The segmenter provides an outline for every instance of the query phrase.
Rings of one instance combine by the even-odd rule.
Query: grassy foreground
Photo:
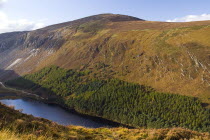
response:
[[[163,140],[161,139],[170,140],[178,140],[182,139],[197,140],[209,140],[209,134],[201,134],[192,131],[179,128],[174,129],[170,129],[150,130],[131,130],[124,128],[109,129],[105,128],[95,129],[96,130],[76,127],[72,128],[76,131],[82,131],[84,134],[84,136],[76,137],[78,136],[71,136],[73,137],[68,139],[93,139],[97,140],[102,139],[112,140],[116,139],[133,140],[139,140],[143,139],[150,140],[156,140],[158,139]],[[1,130],[0,133],[0,139],[3,140],[51,140],[55,139],[52,137],[31,135],[29,134],[19,134],[12,132],[8,130]],[[65,138],[55,138],[59,140],[65,140]],[[92,136],[90,135],[93,134]]]
[[[188,139],[195,140],[199,139],[200,140],[206,140],[210,139],[210,133],[201,133],[194,131],[189,130],[180,128],[164,129],[140,129],[116,128],[104,128],[90,129],[82,127],[76,126],[67,126],[69,127],[62,126],[42,118],[36,118],[30,115],[26,115],[19,112],[9,107],[0,104],[0,140],[55,140],[53,139],[60,140],[70,140],[89,139],[98,140],[102,139],[113,140],[119,139],[130,140],[138,140],[142,139],[153,140],[163,139],[170,140]]]

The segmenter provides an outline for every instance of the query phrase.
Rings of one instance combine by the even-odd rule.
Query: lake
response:
[[[10,106],[14,106],[15,109],[18,110],[22,109],[22,113],[29,114],[30,116],[30,114],[36,117],[39,117],[47,119],[59,123],[57,124],[66,125],[73,125],[82,126],[90,128],[108,127],[112,127],[109,123],[105,123],[106,121],[99,122],[98,119],[84,116],[73,112],[68,111],[64,109],[57,105],[46,104],[38,101],[27,99],[17,99],[13,100],[7,99],[3,99],[5,100],[0,100],[0,102],[6,105]]]

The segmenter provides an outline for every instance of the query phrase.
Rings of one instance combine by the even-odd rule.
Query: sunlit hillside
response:
[[[210,83],[209,79],[210,67],[210,61],[209,57],[210,51],[210,43],[209,38],[210,22],[208,21],[181,23],[156,22],[146,21],[132,17],[120,15],[105,14],[85,18],[71,22],[50,26],[36,31],[4,34],[0,35],[1,44],[0,55],[5,57],[0,57],[1,68],[7,70],[6,74],[2,75],[0,79],[4,80],[36,71],[46,66],[55,65],[68,69],[85,70],[90,71],[95,75],[103,77],[115,77],[127,81],[150,86],[160,91],[174,93],[191,96],[198,97],[209,104],[210,92]],[[11,73],[17,73],[11,75]],[[9,70],[9,75],[7,74]]]

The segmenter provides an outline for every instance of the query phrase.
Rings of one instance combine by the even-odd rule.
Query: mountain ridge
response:
[[[92,20],[100,20],[116,22],[123,21],[145,21],[142,19],[138,19],[140,18],[125,15],[117,14],[106,13],[104,14],[100,14],[86,17],[70,21],[56,24],[47,26],[43,28],[37,30],[45,29],[44,30],[54,29],[57,28],[61,28],[67,26],[72,26],[76,24],[81,24],[86,22],[90,22]]]

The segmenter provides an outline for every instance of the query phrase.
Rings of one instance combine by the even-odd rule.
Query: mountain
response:
[[[10,70],[10,69],[14,70],[20,74],[28,73],[38,66],[42,62],[48,58],[51,55],[55,53],[74,37],[78,33],[84,30],[88,34],[92,35],[99,30],[104,28],[108,23],[115,22],[138,21],[142,20],[134,17],[121,15],[103,14],[80,19],[70,22],[68,22],[51,26],[41,29],[30,32],[17,32],[1,34],[0,37],[0,52],[1,56],[0,61],[0,69]]]
[[[19,32],[5,33],[0,35],[0,69],[9,71],[13,71],[19,75],[23,75],[35,72],[47,66],[56,65],[63,68],[81,70],[89,70],[94,74],[103,77],[114,77],[123,80],[150,86],[161,92],[167,92],[190,96],[199,97],[203,102],[210,103],[210,43],[209,38],[210,32],[210,21],[206,21],[182,23],[174,23],[147,21],[133,17],[123,15],[107,14],[101,14],[73,21],[50,26],[38,30],[27,32]],[[5,79],[0,77],[1,81],[13,78],[14,76]]]

